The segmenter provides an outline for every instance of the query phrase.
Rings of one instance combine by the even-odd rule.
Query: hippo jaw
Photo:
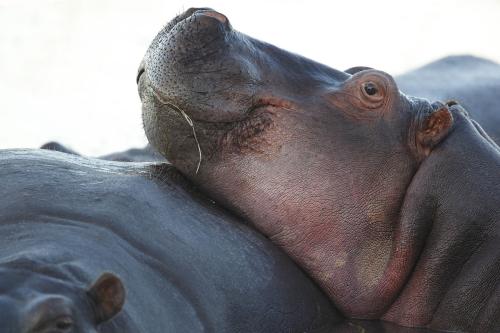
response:
[[[211,196],[235,212],[247,218],[262,232],[280,246],[313,277],[346,316],[367,319],[380,318],[396,298],[415,262],[407,261],[405,255],[415,250],[409,241],[402,251],[397,243],[402,237],[398,217],[405,199],[406,191],[422,160],[445,135],[450,126],[445,109],[436,119],[430,103],[401,95],[392,77],[382,72],[371,70],[358,71],[352,75],[332,69],[250,38],[231,29],[225,18],[212,12],[191,10],[188,15],[158,35],[145,56],[144,71],[139,80],[139,91],[143,105],[144,126],[149,141],[183,173]]]

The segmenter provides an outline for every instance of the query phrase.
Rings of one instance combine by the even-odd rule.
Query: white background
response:
[[[235,29],[342,70],[357,65],[366,65],[396,74],[450,54],[474,54],[500,62],[500,0],[454,0],[432,1],[428,0],[346,1],[210,1],[143,0],[139,1],[111,0],[0,0],[0,148],[37,147],[50,140],[57,140],[85,154],[97,155],[145,144],[140,115],[140,104],[135,85],[136,69],[149,43],[164,24],[177,14],[190,7],[208,6],[226,14]]]

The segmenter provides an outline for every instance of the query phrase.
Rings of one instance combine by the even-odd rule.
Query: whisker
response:
[[[157,97],[162,106],[166,106],[171,108],[180,113],[185,119],[188,124],[192,129],[193,134],[198,150],[199,155],[199,159],[196,170],[195,174],[198,174],[201,165],[202,159],[202,153],[201,146],[198,139],[194,125],[194,123],[190,117],[186,114],[186,112],[176,105],[173,104],[165,101],[152,89],[153,94]]]

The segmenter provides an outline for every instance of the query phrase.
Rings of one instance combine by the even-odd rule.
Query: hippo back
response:
[[[123,313],[104,327],[102,332],[280,332],[311,332],[329,330],[340,317],[324,295],[296,265],[266,239],[208,200],[187,185],[181,176],[168,165],[112,162],[41,150],[7,150],[0,153],[0,265],[15,265],[19,263],[33,263],[33,270],[44,270],[87,285],[103,271],[110,271],[121,277],[127,290],[127,298]]]

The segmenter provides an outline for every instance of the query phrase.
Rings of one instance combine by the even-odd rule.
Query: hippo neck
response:
[[[472,330],[489,331],[480,323],[492,323],[487,313],[492,314],[490,296],[498,291],[500,253],[497,222],[500,218],[498,211],[498,195],[500,188],[498,173],[500,166],[500,154],[497,146],[482,135],[477,127],[465,116],[457,113],[455,117],[455,131],[422,163],[409,188],[401,213],[393,256],[393,265],[389,269],[401,291],[382,319],[406,326],[423,326],[436,329],[466,331]]]
[[[429,237],[439,231],[435,217],[447,210],[457,209],[452,204],[462,200],[463,196],[460,179],[469,177],[462,172],[472,169],[466,151],[473,150],[479,160],[488,159],[491,152],[479,152],[481,147],[493,147],[479,136],[469,120],[457,118],[456,130],[415,169],[409,164],[400,171],[408,173],[408,183],[399,184],[400,188],[392,188],[381,180],[372,184],[365,192],[380,196],[376,205],[367,207],[355,202],[350,207],[360,207],[356,210],[344,209],[352,213],[352,228],[346,233],[336,231],[335,226],[338,221],[330,218],[336,214],[332,206],[321,205],[322,202],[335,202],[326,197],[307,197],[307,190],[301,197],[300,188],[291,184],[285,184],[282,192],[263,180],[253,181],[249,179],[239,181],[230,175],[238,173],[238,164],[245,166],[247,171],[255,167],[249,163],[240,163],[229,167],[233,172],[221,172],[225,178],[207,181],[206,190],[213,195],[214,184],[237,184],[229,194],[227,186],[214,195],[224,203],[231,202],[230,208],[247,217],[256,227],[284,249],[300,266],[308,272],[346,315],[364,319],[384,318],[397,322],[397,315],[391,317],[391,312],[408,288],[412,273],[422,263],[421,256],[429,251]],[[476,234],[464,232],[464,242],[473,241]],[[457,170],[448,171],[454,175],[452,181],[442,170],[449,170],[451,165]],[[491,203],[485,203],[482,212],[492,211]],[[446,235],[442,234],[443,240],[434,245],[439,247],[446,243]],[[427,286],[419,285],[411,287],[416,291]],[[378,204],[385,201],[390,202],[391,206]],[[391,191],[396,195],[381,197]],[[374,191],[381,183],[386,186]],[[313,211],[310,206],[322,208]],[[268,188],[253,188],[261,185]],[[348,242],[350,251],[345,251]],[[402,320],[402,324],[412,325]],[[340,294],[344,290],[349,290],[344,294]],[[300,224],[300,228],[293,228]]]
[[[394,231],[407,187],[417,168],[404,154],[393,154],[383,161],[385,168],[365,164],[364,160],[378,160],[376,151],[370,156],[362,155],[354,164],[363,169],[352,175],[349,170],[332,168],[328,161],[318,163],[315,175],[300,165],[289,166],[281,160],[273,163],[273,167],[264,169],[259,162],[247,161],[217,169],[222,176],[208,181],[205,189],[224,204],[231,203],[229,208],[247,217],[253,225],[291,256],[322,288],[345,315],[363,319],[372,319],[380,317],[391,303],[399,289],[386,281],[391,279],[385,269],[392,257]],[[248,175],[249,169],[256,174],[272,174],[274,178],[256,179]],[[402,175],[400,184],[387,176],[388,168],[390,174]],[[326,178],[338,180],[339,182],[329,182]],[[233,184],[222,188],[220,184]],[[317,174],[330,176],[319,178]],[[215,189],[221,191],[214,194]]]

